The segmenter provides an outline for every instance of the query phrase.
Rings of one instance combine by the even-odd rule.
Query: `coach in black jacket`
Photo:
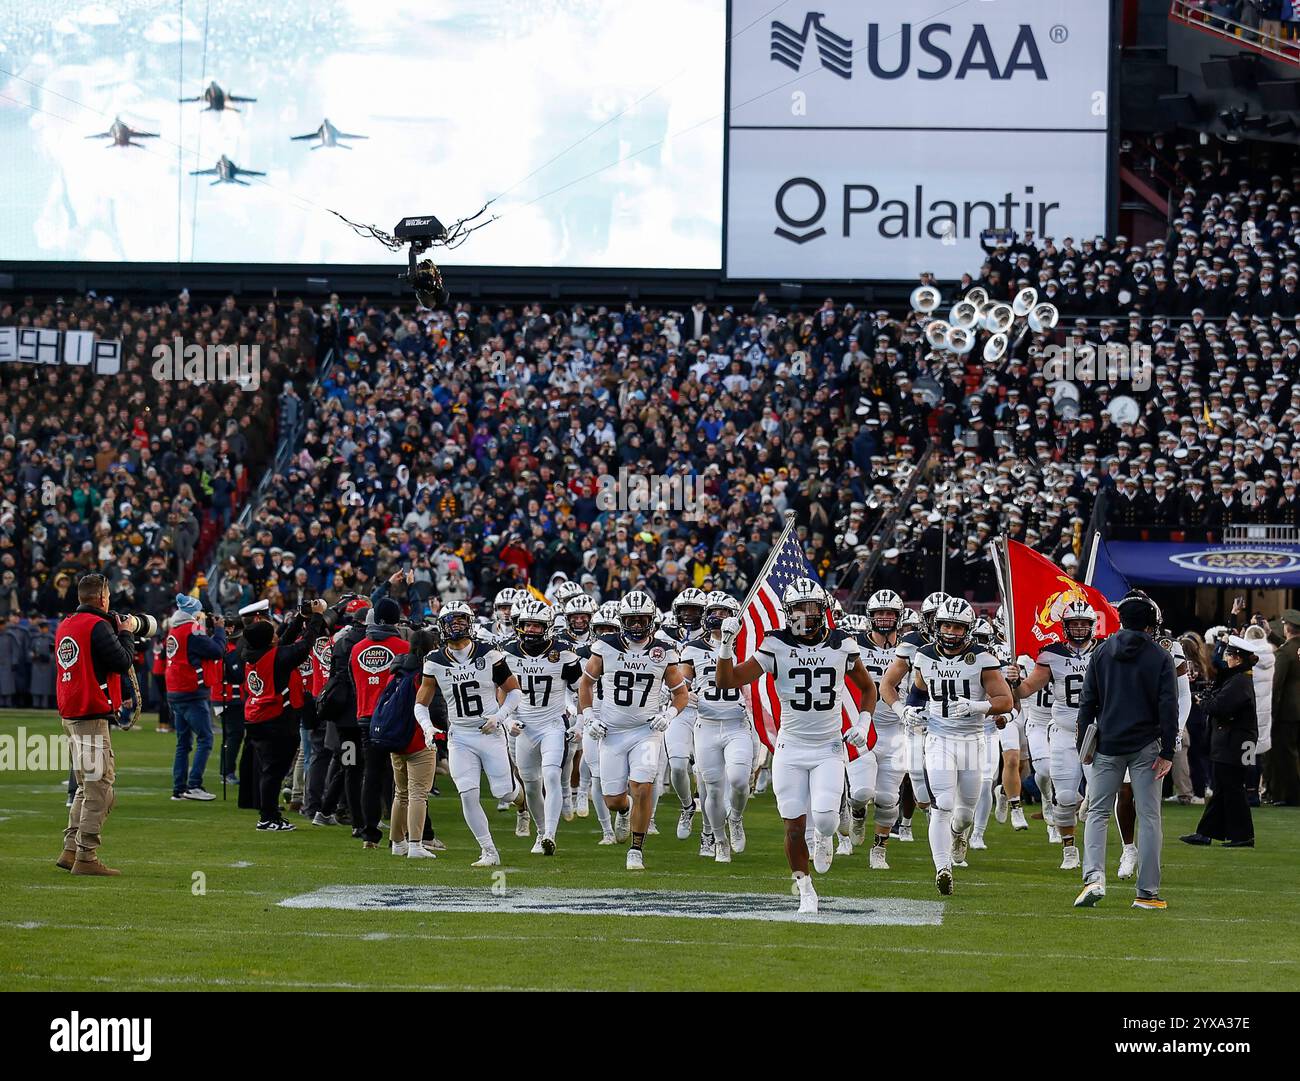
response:
[[[1167,905],[1159,896],[1160,875],[1162,780],[1172,766],[1178,726],[1177,683],[1172,657],[1151,638],[1160,622],[1159,608],[1145,594],[1135,590],[1117,605],[1122,629],[1096,648],[1083,682],[1077,719],[1079,745],[1091,724],[1097,724],[1096,758],[1086,770],[1088,803],[1083,871],[1085,886],[1075,900],[1076,907],[1093,907],[1105,894],[1105,862],[1108,827],[1121,783],[1130,780],[1140,822],[1137,896],[1133,907],[1162,910]]]

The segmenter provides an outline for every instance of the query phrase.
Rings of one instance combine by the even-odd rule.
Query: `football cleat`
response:
[[[1138,852],[1136,846],[1125,844],[1122,850],[1117,877],[1121,880],[1131,879],[1136,873]]]
[[[1028,829],[1028,824],[1022,807],[1016,807],[1011,809],[1010,814],[1010,820],[1014,830],[1019,831],[1023,831]]]
[[[968,848],[975,850],[987,850],[988,847],[985,841],[983,833],[977,832],[973,832],[970,837]]]
[[[844,856],[848,856],[852,854],[854,846],[850,838],[842,834],[836,834],[836,840],[835,855]]]
[[[997,784],[994,789],[995,806],[994,811],[996,821],[1000,823],[1006,823],[1008,816],[1008,798],[1004,788],[1001,784]]]
[[[870,848],[869,855],[869,867],[873,870],[889,870],[890,868],[887,862],[885,845],[874,845]]]
[[[525,810],[521,810],[517,812],[515,828],[515,837],[526,838],[530,835],[530,825],[531,821],[529,813]]]
[[[546,856],[554,856],[556,849],[556,845],[553,838],[548,837],[541,839],[541,846],[542,854]]]
[[[866,810],[865,806],[860,813],[854,810],[851,815],[850,839],[855,846],[865,845],[867,824]]]
[[[970,835],[966,832],[952,831],[952,865],[959,867],[965,865]]]
[[[618,843],[613,832],[608,831],[603,833],[601,840],[597,844],[601,846],[611,846]]]
[[[732,857],[731,847],[725,835],[715,836],[714,851],[714,858],[717,863],[727,864],[731,863]]]
[[[629,848],[626,859],[626,870],[631,871],[635,871],[644,870],[644,860],[642,850],[634,848]]]
[[[1073,844],[1063,845],[1062,852],[1062,861],[1059,869],[1064,870],[1070,870],[1079,869],[1081,865],[1079,849]]]
[[[614,825],[614,834],[616,842],[621,844],[627,840],[630,832],[630,810],[626,811],[620,811],[616,813]]]
[[[562,816],[565,821],[572,821],[575,816],[573,801],[571,794],[566,793],[562,801]]]
[[[685,840],[691,836],[693,820],[699,805],[693,800],[691,804],[682,808],[676,830],[678,840]]]
[[[587,818],[590,813],[590,807],[589,796],[586,790],[582,790],[577,793],[575,805],[575,812],[578,818]]]
[[[798,914],[816,914],[818,910],[818,897],[811,878],[806,875],[795,876],[795,880],[800,898]]]
[[[715,858],[716,842],[714,835],[708,832],[702,832],[699,850],[699,856],[706,858]]]
[[[539,834],[535,841],[535,842],[530,851],[530,854],[543,854],[543,844],[541,835]]]
[[[1049,822],[1047,825],[1047,837],[1049,844],[1060,845],[1061,839],[1058,827],[1053,823]]]
[[[1100,882],[1094,882],[1084,886],[1073,902],[1074,907],[1095,907],[1105,895],[1105,888]]]
[[[652,817],[648,824],[646,832],[647,836],[654,836],[660,834],[656,823]]]
[[[900,824],[898,826],[898,841],[908,843],[915,841],[911,824]]]
[[[820,875],[828,872],[832,864],[833,856],[830,836],[814,832],[813,863],[814,868]]]
[[[731,849],[736,853],[743,853],[746,845],[746,837],[743,819],[738,817],[727,817],[727,827],[729,832]]]
[[[1140,909],[1151,910],[1163,910],[1168,908],[1167,902],[1157,896],[1139,896],[1134,899],[1131,907]]]
[[[954,887],[954,883],[952,871],[951,867],[943,867],[938,870],[935,880],[936,888],[941,895],[948,896],[952,895]]]
[[[497,850],[493,847],[486,847],[481,850],[480,858],[471,864],[472,867],[481,868],[499,866],[501,861]]]

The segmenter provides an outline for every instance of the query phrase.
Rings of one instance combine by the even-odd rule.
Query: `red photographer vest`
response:
[[[409,653],[410,646],[407,641],[397,636],[381,640],[364,638],[354,646],[350,656],[351,673],[356,691],[356,714],[359,719],[371,717],[381,695],[391,676],[391,669],[397,655]]]
[[[251,724],[264,722],[281,716],[285,708],[284,695],[276,689],[274,676],[275,660],[278,646],[271,646],[264,655],[255,662],[246,662],[243,685],[246,723]]]
[[[55,657],[57,666],[56,697],[60,717],[71,718],[107,716],[117,712],[122,703],[120,676],[111,672],[102,684],[96,679],[91,652],[91,637],[94,627],[103,618],[91,612],[72,614],[60,623],[55,633]]]
[[[172,693],[197,692],[200,688],[199,670],[190,663],[188,656],[188,639],[196,628],[194,622],[186,622],[170,629],[165,640],[166,665],[165,670],[165,684],[167,692]]]

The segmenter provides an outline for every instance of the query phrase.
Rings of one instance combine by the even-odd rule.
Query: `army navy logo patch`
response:
[[[261,696],[265,688],[264,682],[255,670],[249,669],[246,678],[246,682],[248,690],[253,697]]]
[[[75,639],[69,636],[59,640],[57,651],[58,664],[65,669],[71,668],[79,658],[79,648]]]

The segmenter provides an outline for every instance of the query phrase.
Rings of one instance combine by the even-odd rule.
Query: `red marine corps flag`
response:
[[[739,665],[753,654],[769,631],[786,626],[781,599],[785,588],[798,578],[806,577],[820,584],[820,577],[809,562],[794,532],[794,513],[787,511],[785,528],[742,608],[741,629],[735,642],[735,663]],[[742,690],[760,738],[769,751],[773,750],[781,719],[781,707],[772,676],[765,674]],[[847,707],[842,710],[842,730],[846,732],[857,716],[862,693],[847,679],[845,685],[854,707],[851,717]],[[872,724],[868,735],[870,748],[875,746],[876,734]],[[847,751],[851,760],[855,760],[859,752],[850,744]],[[828,621],[833,627],[833,619],[828,611]]]
[[[1118,613],[1099,590],[1077,581],[1035,550],[1019,542],[1000,537],[989,544],[1006,615],[1008,634],[1015,656],[1026,655],[1034,659],[1045,645],[1065,640],[1059,621],[1064,606],[1075,600],[1087,601],[1098,614],[1097,637],[1105,637],[1119,629]]]

